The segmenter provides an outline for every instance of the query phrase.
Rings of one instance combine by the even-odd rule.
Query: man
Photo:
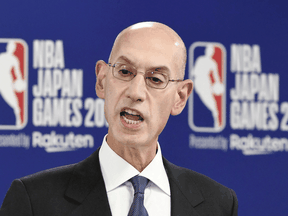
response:
[[[18,99],[16,95],[14,90],[19,90],[19,92],[24,91],[25,89],[25,83],[23,79],[22,78],[20,71],[19,61],[15,55],[14,54],[14,53],[16,49],[16,45],[14,41],[10,41],[9,43],[8,41],[6,48],[7,52],[3,53],[0,54],[0,95],[1,93],[4,100],[13,110],[15,115],[15,125],[20,128],[22,124],[21,120],[19,104]],[[14,69],[14,73],[16,77],[16,81],[14,83],[11,71],[11,70]],[[21,90],[18,89],[19,86],[23,86]]]
[[[171,28],[159,23],[145,22],[133,25],[122,31],[116,39],[112,49],[108,64],[101,60],[96,63],[96,92],[99,98],[105,99],[105,115],[109,125],[108,134],[104,137],[102,146],[88,158],[78,164],[57,168],[15,180],[8,192],[1,208],[0,215],[83,215],[87,216],[92,215],[173,215],[237,215],[237,199],[233,191],[206,177],[193,171],[175,166],[162,157],[160,146],[157,141],[159,135],[164,128],[170,115],[176,115],[181,113],[192,90],[193,84],[191,80],[183,80],[186,61],[186,49],[180,37]]]
[[[218,95],[223,94],[224,89],[223,85],[220,80],[218,72],[218,66],[216,62],[213,58],[214,53],[214,49],[213,45],[208,45],[205,50],[205,55],[199,56],[196,60],[195,65],[192,71],[192,75],[194,78],[195,90],[206,107],[211,111],[214,122],[214,127],[215,129],[219,128],[220,130],[221,125],[219,121],[219,114],[216,101],[213,94]],[[214,80],[214,84],[212,86],[211,79],[211,73]]]

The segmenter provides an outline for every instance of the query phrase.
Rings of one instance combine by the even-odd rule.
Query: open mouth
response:
[[[125,108],[124,110],[120,112],[120,116],[123,117],[124,121],[128,124],[137,124],[143,121],[144,120],[140,113],[139,113],[136,111],[129,109]]]

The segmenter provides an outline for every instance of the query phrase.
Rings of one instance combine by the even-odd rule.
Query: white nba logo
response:
[[[18,130],[23,128],[26,126],[28,117],[27,115],[28,75],[28,50],[26,42],[20,39],[0,39],[1,48],[0,55],[0,93],[4,106],[1,107],[2,116],[0,122],[0,129],[9,130]],[[5,119],[6,116],[2,114],[5,113],[13,113],[13,118]]]
[[[189,99],[189,108],[188,121],[191,129],[198,132],[220,132],[225,128],[226,122],[226,50],[222,44],[209,42],[195,42],[190,46],[189,53],[189,78],[193,80],[194,84],[194,90]]]

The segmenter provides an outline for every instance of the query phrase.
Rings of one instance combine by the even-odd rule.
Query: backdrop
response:
[[[0,13],[0,181],[0,202],[1,204],[13,179],[53,167],[77,162],[84,159],[99,147],[107,130],[107,124],[104,117],[103,100],[97,98],[95,91],[95,62],[101,59],[107,61],[114,39],[121,30],[130,25],[142,21],[155,21],[162,22],[173,28],[182,38],[187,48],[188,57],[185,78],[191,78],[194,82],[195,87],[186,107],[179,116],[171,117],[159,140],[165,157],[173,163],[202,173],[235,190],[239,200],[239,215],[287,215],[288,142],[287,138],[288,122],[287,72],[288,46],[288,21],[286,1],[215,1],[211,0],[193,1],[135,1],[121,0],[73,1],[10,1],[1,2]]]

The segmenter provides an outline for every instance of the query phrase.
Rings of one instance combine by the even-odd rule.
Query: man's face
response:
[[[109,125],[108,135],[107,139],[108,143],[118,144],[141,147],[155,145],[159,135],[164,128],[168,120],[177,95],[177,84],[170,82],[165,89],[154,89],[146,85],[143,73],[151,69],[160,68],[169,74],[170,79],[180,79],[178,66],[175,62],[175,53],[177,48],[169,36],[161,32],[147,31],[147,29],[138,29],[124,35],[122,37],[115,46],[110,61],[111,64],[120,63],[133,66],[137,69],[138,73],[136,77],[129,82],[120,80],[116,78],[112,75],[112,67],[107,67],[106,78],[104,84],[105,96],[105,115]]]

